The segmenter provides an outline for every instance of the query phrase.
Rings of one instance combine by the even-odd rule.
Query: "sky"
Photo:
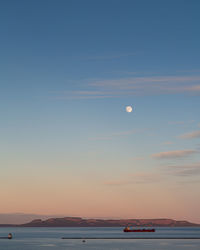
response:
[[[200,112],[200,35],[199,31],[200,19],[200,2],[196,0],[171,0],[165,1],[149,0],[84,0],[41,0],[1,0],[0,5],[0,154],[0,213],[63,214],[67,216],[75,216],[101,218],[169,218],[200,223]],[[132,106],[133,111],[127,114],[125,106]]]

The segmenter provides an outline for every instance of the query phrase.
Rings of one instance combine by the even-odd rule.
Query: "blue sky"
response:
[[[2,190],[7,189],[9,184],[10,190],[22,183],[16,191],[21,198],[13,208],[11,200],[1,200],[4,204],[1,212],[61,213],[88,216],[91,210],[91,216],[130,216],[150,217],[155,215],[151,212],[119,214],[117,210],[113,212],[109,211],[102,212],[96,208],[96,213],[92,213],[91,204],[98,196],[101,189],[107,194],[112,191],[116,198],[115,204],[121,201],[123,192],[128,189],[126,201],[131,208],[133,204],[129,203],[130,195],[139,183],[145,191],[153,185],[159,189],[157,202],[166,195],[168,201],[175,195],[170,188],[176,189],[177,196],[182,197],[180,205],[191,204],[187,211],[183,211],[180,216],[196,221],[199,215],[197,211],[200,205],[196,203],[199,191],[200,160],[199,156],[200,120],[199,115],[200,97],[200,35],[198,31],[200,23],[199,9],[200,5],[199,1],[110,1],[36,1],[10,1],[0,2],[0,106],[1,122],[0,126],[1,136],[0,146],[2,155],[1,160],[2,180],[10,179],[8,184],[2,182]],[[71,192],[71,208],[56,209],[48,201],[41,206],[27,206],[24,189],[29,190],[36,198],[44,188],[50,197],[50,180],[55,179],[55,194],[60,191],[59,181],[66,175],[70,184],[74,183],[84,189],[88,200],[88,206],[74,212],[74,204],[79,204],[80,194]],[[179,217],[179,207],[169,213],[160,205],[160,216]],[[132,113],[126,113],[125,108],[128,104],[134,108]],[[95,183],[99,189],[90,194],[90,190]],[[106,204],[108,195],[102,195],[101,202]],[[186,194],[186,188],[195,194],[193,198]],[[67,182],[62,189],[69,189]],[[34,205],[40,202],[35,198]],[[35,187],[37,181],[40,188]],[[181,183],[186,183],[184,189]],[[56,201],[61,204],[61,200]]]

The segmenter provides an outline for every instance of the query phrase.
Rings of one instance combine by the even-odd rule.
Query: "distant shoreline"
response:
[[[52,218],[45,220],[34,220],[29,223],[27,223],[20,226],[30,227],[34,226],[39,227],[123,227],[127,226],[142,227],[200,227],[200,224],[193,223],[186,221],[178,221],[170,219],[160,218],[162,219],[107,219],[84,219],[80,217],[66,217],[62,218]]]
[[[120,219],[116,220],[112,219],[85,219],[78,217],[66,217],[62,218],[52,218],[45,220],[37,219],[25,224],[0,224],[0,227],[123,227],[127,226],[140,227],[173,227],[171,228],[178,227],[200,227],[200,224],[193,223],[186,221],[178,221],[170,219]]]

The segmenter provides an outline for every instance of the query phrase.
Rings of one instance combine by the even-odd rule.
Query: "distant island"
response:
[[[36,219],[28,223],[16,225],[6,224],[0,224],[0,227],[12,226],[21,227],[123,227],[127,226],[150,227],[200,227],[200,224],[193,223],[186,221],[178,221],[170,219],[84,219],[80,217],[66,217],[62,218],[51,218],[46,220]]]

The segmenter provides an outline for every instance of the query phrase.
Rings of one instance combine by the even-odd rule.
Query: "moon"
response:
[[[132,108],[131,106],[126,106],[126,112],[131,113],[133,109]]]

